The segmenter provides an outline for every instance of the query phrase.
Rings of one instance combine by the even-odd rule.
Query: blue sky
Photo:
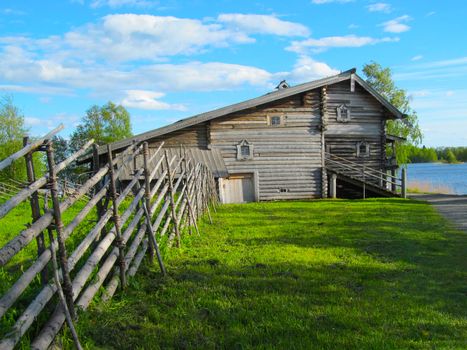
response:
[[[0,95],[11,95],[24,114],[32,135],[39,135],[62,122],[67,126],[63,136],[71,133],[87,109],[94,104],[101,105],[111,100],[127,107],[132,116],[134,134],[159,127],[188,116],[261,95],[272,90],[282,78],[294,85],[356,67],[360,73],[363,65],[373,60],[392,69],[397,85],[407,90],[412,99],[412,106],[417,111],[424,134],[424,144],[431,146],[467,146],[467,1],[413,0],[409,1],[333,0],[258,1],[236,0],[201,1],[103,0],[19,1],[0,0]]]

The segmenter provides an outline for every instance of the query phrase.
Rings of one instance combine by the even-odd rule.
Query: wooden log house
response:
[[[169,153],[177,154],[181,145],[190,152],[196,160],[204,162],[211,170],[216,178],[220,197],[223,203],[233,203],[255,201],[340,197],[391,196],[400,194],[400,180],[395,177],[396,162],[386,156],[386,144],[397,140],[386,132],[386,120],[404,118],[403,114],[355,73],[354,69],[333,76],[291,87],[283,81],[276,90],[259,97],[184,119],[177,122],[112,144],[112,152],[118,152],[133,142],[148,141],[150,149],[156,149],[162,140]],[[99,152],[103,157],[106,147],[100,147]],[[129,164],[128,177],[135,170]]]

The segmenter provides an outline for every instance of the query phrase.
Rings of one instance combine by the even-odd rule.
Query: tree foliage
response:
[[[397,159],[399,163],[408,163],[409,148],[408,145],[418,146],[422,141],[422,133],[418,123],[418,117],[416,112],[410,106],[410,100],[405,90],[399,88],[395,85],[390,68],[384,68],[379,64],[375,62],[371,62],[363,67],[363,71],[366,77],[366,81],[392,104],[408,117],[402,120],[388,120],[387,125],[387,133],[406,138],[407,142],[397,142],[396,147]]]
[[[462,162],[467,162],[467,147],[439,147],[435,148],[419,147],[411,145],[408,145],[408,158],[410,163],[441,162],[453,163]]]
[[[407,145],[407,147],[408,159],[410,163],[419,163],[436,162],[439,160],[438,155],[435,148],[419,147],[412,145]]]
[[[4,159],[23,148],[23,137],[27,134],[28,130],[24,124],[24,117],[18,107],[14,105],[12,96],[5,96],[0,99],[0,159]],[[25,161],[22,159],[18,159],[9,166],[0,172],[0,179],[5,179],[12,178],[16,180],[24,181],[27,180]],[[43,157],[38,153],[34,153],[33,158],[34,165],[37,177],[41,175],[45,169],[45,165],[43,161]]]
[[[107,104],[101,107],[94,105],[88,110],[75,131],[71,136],[70,143],[72,150],[77,150],[86,142],[91,138],[95,140],[96,144],[102,145],[123,139],[132,136],[130,116],[128,112],[123,106],[108,102]]]

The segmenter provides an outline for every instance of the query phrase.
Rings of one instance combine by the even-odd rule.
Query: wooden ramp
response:
[[[467,232],[467,195],[458,195],[436,194],[412,194],[408,197],[418,200],[425,201],[431,204],[446,218],[452,222],[458,228],[462,230]]]

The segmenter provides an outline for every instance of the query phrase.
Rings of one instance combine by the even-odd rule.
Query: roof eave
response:
[[[269,93],[262,96],[234,104],[186,118],[172,124],[131,137],[111,144],[113,150],[118,150],[131,144],[135,141],[139,142],[160,136],[181,129],[211,120],[228,114],[255,107],[310,90],[317,88],[321,86],[333,84],[349,79],[352,74],[355,74],[356,69],[354,68],[336,75],[324,78],[285,89],[280,90]],[[99,154],[107,153],[106,147],[99,147]]]

